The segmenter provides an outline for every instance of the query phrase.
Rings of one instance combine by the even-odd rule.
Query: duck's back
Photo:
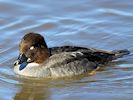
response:
[[[65,46],[61,47],[57,47],[49,48],[50,54],[51,55],[52,55],[65,52],[76,52],[84,54],[81,56],[84,57],[88,59],[89,61],[96,62],[102,64],[106,63],[113,60],[128,54],[131,53],[127,50],[118,50],[110,51],[100,50],[92,48],[77,47],[73,46]]]

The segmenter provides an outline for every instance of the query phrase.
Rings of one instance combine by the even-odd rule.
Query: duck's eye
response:
[[[30,50],[33,50],[34,48],[34,46],[32,46],[31,45]]]
[[[43,44],[42,46],[41,44],[41,48],[44,48]]]

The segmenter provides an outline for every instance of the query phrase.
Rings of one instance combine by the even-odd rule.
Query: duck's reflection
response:
[[[23,88],[20,88],[20,92],[19,90],[14,97],[14,100],[41,100],[50,99],[50,92],[48,88],[48,83],[44,83],[45,84],[45,85],[46,86],[42,85],[43,83],[41,84],[38,82],[25,82],[20,86]]]
[[[42,79],[38,80],[37,78],[37,80],[33,79],[22,79],[18,78],[19,82],[20,89],[19,90],[14,97],[14,100],[46,100],[44,99],[48,100],[52,98],[54,96],[51,96],[55,93],[56,95],[55,90],[53,92],[53,89],[55,89],[55,87],[62,90],[62,88],[71,86],[77,84],[82,83],[79,80],[83,79],[86,75],[88,78],[88,74],[84,75],[83,73],[83,75],[65,78],[53,79]],[[92,82],[96,81],[92,79],[92,80],[86,82],[86,80],[84,84],[88,84],[88,82]]]

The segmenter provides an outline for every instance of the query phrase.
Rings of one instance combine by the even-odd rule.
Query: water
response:
[[[133,2],[130,0],[70,0],[72,1],[64,0],[35,0],[0,0],[0,33],[1,31],[0,40],[0,100],[51,100],[87,100],[107,100],[133,100],[133,36]],[[18,55],[18,45],[22,36],[28,32],[36,32],[40,33],[44,36],[49,47],[59,46],[64,45],[73,45],[103,49],[109,50],[120,49],[129,49],[132,53],[128,56],[126,56],[117,60],[98,71],[96,75],[90,76],[86,76],[86,75],[60,79],[55,80],[53,79],[46,79],[28,78],[20,77],[14,74],[12,65],[14,61]]]

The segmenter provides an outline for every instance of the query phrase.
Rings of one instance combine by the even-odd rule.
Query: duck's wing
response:
[[[45,66],[51,66],[49,67],[53,66],[57,66],[69,64],[70,65],[77,65],[75,66],[85,63],[83,64],[87,63],[85,64],[89,63],[90,65],[90,62],[92,66],[96,68],[96,66],[105,62],[111,61],[112,59],[113,54],[111,54],[100,52],[94,52],[84,49],[86,50],[82,50],[70,52],[64,52],[51,55],[48,61],[48,64],[50,64]]]
[[[44,66],[48,66],[47,67],[53,74],[58,76],[58,75],[62,76],[71,75],[77,75],[88,71],[92,71],[96,69],[97,69],[98,64],[97,62],[89,61],[86,56],[87,55],[85,55],[81,52],[75,51],[77,52],[65,52],[57,54],[55,54],[51,56],[50,57],[48,61],[49,62],[45,62],[46,65]]]

